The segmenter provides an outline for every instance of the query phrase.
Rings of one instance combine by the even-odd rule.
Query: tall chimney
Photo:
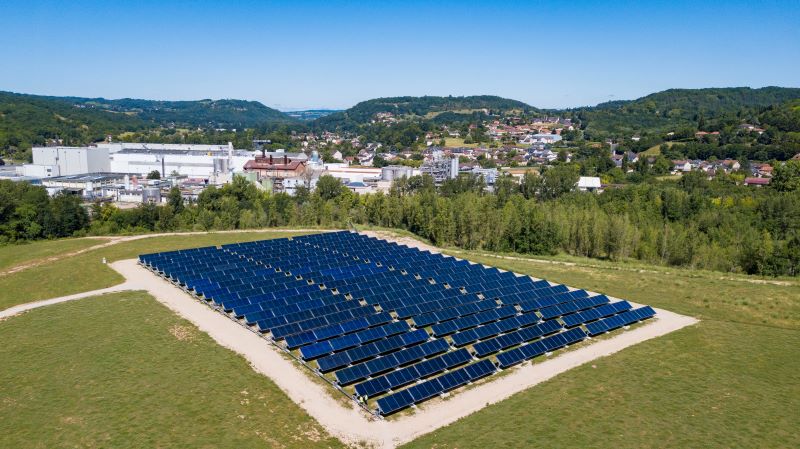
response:
[[[284,165],[288,165],[288,156],[284,154]]]
[[[272,165],[273,163],[273,157],[271,153],[269,156],[269,164]]]

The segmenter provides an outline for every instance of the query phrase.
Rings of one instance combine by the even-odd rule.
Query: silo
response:
[[[159,204],[161,201],[161,192],[159,187],[144,187],[142,194],[142,202],[146,204],[147,203]]]

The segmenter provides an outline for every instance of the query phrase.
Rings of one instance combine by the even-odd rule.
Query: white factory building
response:
[[[59,146],[55,147],[32,147],[33,164],[24,164],[22,175],[39,178],[46,178],[89,173],[109,172],[109,152],[108,148],[86,147],[72,147]]]
[[[32,149],[34,163],[23,165],[22,175],[43,178],[92,173],[124,173],[145,175],[157,169],[164,177],[176,172],[180,175],[195,178],[204,178],[218,183],[227,182],[233,172],[241,172],[246,162],[254,158],[254,151],[236,150],[231,145],[156,144],[144,143],[102,143],[85,147],[36,147]]]
[[[232,172],[241,172],[246,162],[253,159],[255,154],[251,151],[234,150],[232,146],[225,148],[204,149],[200,150],[193,148],[124,148],[110,154],[110,164],[109,171],[120,173],[137,173],[145,175],[155,170],[166,177],[174,172],[184,176],[209,179],[219,177]]]

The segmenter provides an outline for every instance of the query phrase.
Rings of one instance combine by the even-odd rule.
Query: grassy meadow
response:
[[[610,447],[621,448],[666,447],[800,447],[800,356],[800,284],[795,280],[767,280],[718,273],[633,266],[584,260],[585,265],[501,259],[484,254],[460,251],[453,254],[471,260],[644,303],[701,318],[701,323],[638,345],[573,370],[411,442],[403,448],[566,447]]]
[[[800,279],[774,279],[704,271],[651,266],[635,262],[610,262],[563,256],[541,259],[446,249],[458,257],[698,317],[701,323],[586,364],[407,444],[403,448],[576,447],[800,447],[800,297]],[[329,437],[267,379],[253,372],[244,360],[221,347],[143,293],[134,292],[87,299],[40,309],[0,322],[0,337],[15,343],[0,349],[0,447],[339,447],[341,443]],[[158,237],[123,243],[0,277],[0,309],[24,302],[110,286],[123,280],[99,261],[129,258],[142,253],[291,235],[281,231]],[[56,252],[74,249],[57,242],[42,242]]]
[[[103,244],[108,239],[92,238],[80,238],[76,239],[68,238],[69,239],[49,240],[40,241],[18,244],[11,244],[0,246],[0,272],[16,266],[33,262],[59,254],[68,253],[88,248],[95,245]]]
[[[0,322],[0,339],[15,343],[0,347],[0,447],[21,449],[82,447],[145,448],[337,448],[343,445],[330,436],[269,379],[253,371],[244,359],[222,347],[187,321],[181,319],[144,292],[125,292],[51,306]]]
[[[238,233],[216,233],[189,235],[159,236],[124,242],[84,253],[79,255],[47,263],[26,269],[12,275],[0,276],[0,310],[22,303],[83,292],[112,286],[125,280],[112,269],[101,262],[104,256],[108,262],[136,257],[140,254],[263,239],[287,237],[303,233],[279,231],[255,231]]]

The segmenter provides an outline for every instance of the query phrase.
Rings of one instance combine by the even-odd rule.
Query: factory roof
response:
[[[254,160],[251,160],[245,163],[244,168],[246,170],[287,170],[291,171],[295,170],[306,161],[294,160],[289,159],[284,165],[282,158],[272,160],[272,162],[267,158],[263,158],[259,157]]]
[[[204,156],[208,155],[215,156],[227,156],[229,150],[212,150],[202,151],[187,149],[153,149],[131,148],[125,148],[113,154],[142,154],[165,155],[191,155]],[[253,157],[253,151],[242,150],[234,150],[232,154],[236,156]]]
[[[124,173],[97,172],[99,173],[90,173],[70,175],[60,176],[42,179],[43,181],[72,182],[92,182],[107,181],[123,179],[127,174]],[[136,176],[134,173],[127,176]]]

